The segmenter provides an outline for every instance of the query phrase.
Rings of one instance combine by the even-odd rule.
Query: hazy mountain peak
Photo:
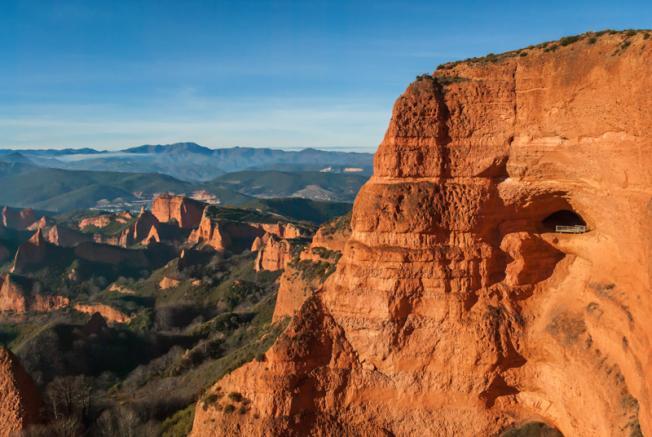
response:
[[[132,153],[172,153],[187,152],[203,154],[207,155],[212,153],[212,149],[205,147],[193,142],[181,142],[165,145],[145,145],[124,149],[123,152]]]

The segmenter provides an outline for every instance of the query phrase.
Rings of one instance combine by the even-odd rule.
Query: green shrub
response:
[[[224,408],[224,412],[230,414],[234,412],[236,410],[235,406],[231,404],[227,404]]]
[[[165,419],[161,425],[161,437],[185,437],[191,432],[194,415],[194,403],[185,408],[175,413],[175,414]]]
[[[591,45],[596,43],[597,41],[597,37],[593,36],[594,37],[590,37],[587,42],[589,43],[587,44],[591,44]]]
[[[581,38],[581,36],[575,35],[574,36],[570,36],[564,37],[560,39],[559,44],[562,46],[566,46],[576,42]]]
[[[203,409],[206,410],[208,406],[215,404],[220,398],[219,394],[214,393],[210,393],[212,394],[209,394],[203,399],[202,404]]]
[[[230,399],[235,402],[242,402],[243,398],[242,394],[238,392],[232,392],[228,394],[229,399]]]
[[[465,81],[469,79],[459,76],[437,76],[436,78],[438,83],[439,83],[444,86]]]

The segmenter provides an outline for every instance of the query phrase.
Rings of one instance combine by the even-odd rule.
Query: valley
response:
[[[0,2],[0,366],[0,437],[652,437],[652,154],[652,1],[515,2],[351,0],[344,2],[125,1],[25,0]]]
[[[48,422],[48,428],[95,434],[130,432],[175,436],[189,433],[195,404],[212,382],[250,360],[264,361],[265,352],[287,325],[288,319],[334,270],[335,252],[312,240],[316,232],[320,235],[338,222],[338,229],[348,229],[348,219],[331,221],[332,215],[312,221],[267,210],[218,206],[177,195],[159,195],[152,200],[150,210],[113,212],[79,211],[69,215],[40,216],[33,210],[4,207],[1,245],[4,265],[0,283],[0,340],[12,351],[35,384],[36,395],[32,402],[43,406],[43,410],[26,412]],[[347,234],[328,231],[330,240],[344,240]],[[32,423],[32,432],[40,432],[37,423]],[[315,254],[321,251],[331,254],[323,258]],[[67,393],[75,395],[61,404]]]

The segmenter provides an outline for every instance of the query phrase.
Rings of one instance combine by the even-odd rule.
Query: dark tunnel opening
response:
[[[579,233],[586,232],[588,229],[585,220],[577,213],[571,210],[559,210],[549,215],[543,219],[542,223],[547,232],[560,232]]]

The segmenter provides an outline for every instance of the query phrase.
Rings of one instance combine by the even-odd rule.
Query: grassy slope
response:
[[[243,205],[243,207],[256,208],[278,214],[292,219],[320,224],[347,213],[351,210],[353,204],[342,202],[329,202],[298,198],[278,198],[274,199],[255,199]]]
[[[352,201],[362,184],[367,180],[367,176],[356,174],[348,174],[313,172],[252,171],[243,171],[223,175],[205,184],[208,190],[217,187],[227,188],[247,195],[259,197],[289,197],[311,185],[316,185],[332,193],[334,197],[333,200],[346,201]]]
[[[183,192],[191,190],[191,185],[168,176],[157,174],[149,174],[106,172],[75,171],[35,167],[28,167],[20,170],[11,172],[0,169],[0,185],[6,188],[0,192],[0,204],[7,204],[19,207],[30,207],[58,211],[94,206],[97,201],[103,198],[113,199],[117,197],[128,199],[133,198],[133,192],[140,191],[148,194],[165,191]]]

